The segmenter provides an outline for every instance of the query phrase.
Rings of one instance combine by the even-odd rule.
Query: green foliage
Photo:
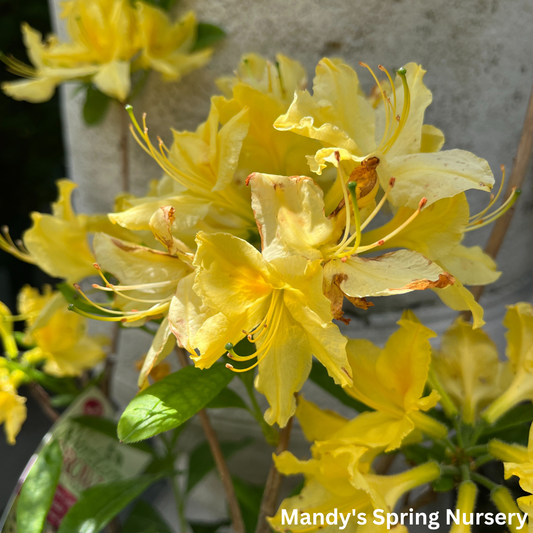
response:
[[[63,461],[63,456],[59,442],[53,441],[42,450],[22,487],[17,508],[17,530],[26,533],[41,533],[44,527],[45,521],[51,506],[59,479]]]
[[[527,442],[530,426],[533,419],[533,403],[528,402],[516,406],[505,414],[492,425],[485,428],[482,433],[482,437],[478,440],[481,442],[486,442],[490,439],[497,438],[509,442],[517,442],[521,444],[526,444]]]
[[[134,442],[146,439],[179,426],[189,419],[218,395],[230,382],[234,378],[234,373],[226,369],[221,362],[208,369],[202,370],[189,366],[168,376],[139,393],[128,405],[118,424],[118,434],[121,441],[128,442]]]
[[[332,378],[328,374],[326,369],[322,364],[317,361],[313,361],[311,373],[309,377],[312,381],[338,400],[345,405],[359,412],[371,411],[372,409],[359,401],[346,394],[340,386],[336,385]]]
[[[260,486],[251,484],[237,477],[233,477],[233,483],[237,499],[240,505],[244,523],[247,533],[254,533],[257,524],[262,497],[265,488]]]
[[[187,492],[189,492],[210,472],[215,468],[215,463],[208,442],[202,442],[191,454],[189,464],[189,473],[187,483]],[[236,442],[226,442],[220,443],[222,453],[227,460],[240,450],[247,446],[251,443],[251,439],[246,439]]]
[[[225,31],[221,28],[215,25],[199,22],[197,29],[197,39],[192,49],[193,52],[201,50],[208,47],[213,46],[217,42],[224,38],[226,35]]]
[[[92,84],[87,84],[86,86],[85,101],[83,107],[83,117],[86,124],[90,126],[96,125],[102,122],[106,115],[109,108],[109,105],[112,99],[100,91]]]
[[[157,511],[149,504],[143,500],[139,500],[135,505],[132,511],[124,525],[121,529],[122,533],[172,533],[172,530]]]
[[[206,405],[206,408],[216,409],[225,408],[238,408],[248,410],[248,408],[246,404],[240,396],[234,391],[228,388],[224,388],[217,396]]]
[[[59,533],[98,533],[133,500],[138,497],[151,485],[161,477],[152,475],[100,484],[85,490],[81,495],[77,502],[73,505],[64,518],[59,529]]]
[[[190,523],[191,528],[194,533],[215,533],[222,527],[229,525],[231,523],[226,520],[216,523],[212,524],[208,523],[202,523],[198,522],[194,523]]]
[[[144,3],[156,6],[166,11],[170,11],[170,10],[177,2],[177,0],[142,0]]]

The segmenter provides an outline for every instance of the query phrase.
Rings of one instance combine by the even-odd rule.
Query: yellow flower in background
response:
[[[24,354],[25,359],[31,363],[44,362],[43,372],[57,377],[72,376],[80,376],[84,371],[92,368],[105,358],[105,353],[101,346],[107,342],[105,338],[87,335],[87,320],[83,317],[68,310],[68,304],[60,292],[54,292],[46,286],[42,296],[37,289],[25,286],[18,295],[18,305],[20,314],[27,317],[28,328],[26,332],[27,343],[36,346]]]
[[[196,274],[183,279],[172,302],[169,317],[170,325],[180,344],[188,350],[197,367],[202,368],[210,367],[227,350],[231,358],[237,362],[258,359],[249,368],[243,369],[230,367],[237,372],[260,366],[255,388],[267,397],[270,407],[265,414],[265,419],[270,425],[276,422],[283,428],[296,409],[294,393],[300,390],[310,371],[313,354],[326,368],[331,377],[339,384],[345,386],[351,384],[351,376],[345,353],[345,340],[337,326],[333,324],[329,300],[322,294],[322,268],[319,261],[308,261],[300,256],[280,258],[267,262],[251,244],[228,234],[207,235],[201,232],[197,236],[198,248],[195,257]],[[257,351],[249,356],[239,356],[232,347],[245,337],[257,345]]]
[[[353,385],[344,388],[346,393],[375,410],[360,414],[352,420],[341,423],[331,419],[323,425],[332,429],[331,433],[320,438],[309,429],[314,423],[322,423],[331,417],[324,411],[319,418],[317,408],[311,409],[306,401],[301,399],[297,414],[306,435],[314,437],[316,448],[329,447],[333,444],[342,445],[346,444],[362,445],[387,451],[391,451],[401,446],[403,441],[417,429],[436,439],[444,438],[447,434],[447,428],[423,412],[436,406],[439,396],[434,389],[428,396],[424,396],[431,358],[431,347],[428,339],[436,335],[419,322],[412,312],[406,310],[399,322],[400,328],[390,336],[384,348],[380,349],[369,341],[361,339],[349,339],[347,346],[348,359],[353,375]]]
[[[471,324],[466,322],[459,317],[450,328],[442,335],[440,349],[434,352],[432,362],[436,374],[440,382],[457,407],[461,410],[462,419],[468,424],[473,425],[478,418],[480,410],[497,397],[507,388],[512,377],[512,372],[508,362],[500,362],[498,358],[498,351],[496,346],[485,332],[479,329],[473,329]]]
[[[2,88],[7,95],[19,100],[42,102],[50,99],[59,83],[73,80],[85,82],[91,81],[103,94],[125,103],[131,91],[131,75],[134,70],[151,68],[162,73],[165,80],[176,80],[185,74],[204,65],[210,59],[211,49],[191,52],[196,40],[197,23],[193,14],[189,13],[180,21],[173,24],[166,13],[159,9],[142,3],[135,4],[129,0],[70,0],[63,2],[62,16],[66,21],[69,40],[63,43],[55,36],[50,36],[44,44],[41,34],[24,24],[21,29],[32,67],[12,58],[2,57],[10,71],[25,78],[27,80],[3,83]]]
[[[312,179],[305,177],[287,177],[254,173],[248,178],[252,193],[252,205],[261,237],[263,255],[267,261],[286,256],[302,256],[310,260],[321,260],[324,264],[324,291],[331,301],[334,318],[341,319],[343,295],[357,306],[365,307],[364,298],[395,295],[431,287],[443,287],[453,283],[453,278],[437,265],[415,251],[401,250],[369,259],[360,255],[381,247],[384,242],[409,225],[420,213],[421,209],[403,225],[378,241],[361,247],[363,231],[380,210],[383,202],[376,206],[365,195],[356,199],[353,190],[351,202],[345,189],[345,207],[334,216],[325,217],[323,191]]]
[[[391,102],[381,89],[383,103],[375,109],[362,93],[356,72],[342,61],[326,59],[320,61],[316,69],[312,96],[306,91],[297,91],[294,100],[286,114],[279,117],[275,124],[276,128],[319,140],[325,146],[309,159],[311,170],[320,174],[328,163],[346,165],[347,175],[356,170],[366,161],[377,157],[376,171],[382,188],[386,189],[391,177],[396,177],[396,186],[388,198],[394,206],[416,209],[423,196],[429,205],[440,199],[450,197],[470,189],[489,191],[495,182],[487,162],[466,151],[454,150],[438,152],[444,140],[441,132],[436,128],[423,124],[425,111],[433,97],[423,82],[424,70],[413,62],[398,70],[395,82],[381,66],[388,77],[393,92]],[[326,198],[326,210],[328,214],[342,198],[341,186],[333,186]],[[341,163],[337,163],[335,152],[340,152]],[[370,71],[379,85],[377,77]]]
[[[353,509],[358,513],[367,513],[367,524],[358,526],[356,518],[352,517],[345,531],[351,532],[376,531],[376,527],[372,522],[372,513],[374,509],[380,509],[390,513],[402,495],[415,488],[438,478],[441,471],[436,463],[427,463],[395,475],[384,476],[371,473],[365,455],[370,450],[365,446],[343,445],[322,453],[314,451],[313,458],[307,461],[300,461],[288,451],[274,457],[276,468],[284,475],[305,474],[305,484],[300,494],[284,500],[275,516],[268,519],[271,526],[277,531],[294,531],[310,532],[319,530],[328,533],[339,531],[338,526],[321,525],[319,521],[313,525],[313,513],[321,513],[325,516],[336,509],[338,513],[351,514]],[[282,511],[298,519],[297,523],[289,525],[282,521]]]
[[[463,481],[459,486],[456,505],[456,512],[459,511],[460,521],[459,525],[454,522],[453,523],[449,533],[469,533],[471,530],[471,525],[464,523],[467,522],[471,522],[470,515],[474,511],[477,493],[477,486],[471,481]],[[466,520],[462,519],[466,516]]]
[[[519,403],[526,400],[533,401],[533,307],[528,303],[522,302],[508,307],[503,323],[507,330],[506,336],[507,342],[506,355],[509,360],[513,375],[505,391],[501,394],[483,411],[482,416],[485,421],[493,423],[510,409]]]
[[[12,313],[6,305],[0,302],[0,339],[2,342],[4,353],[10,358],[15,358],[18,354],[18,348],[13,333],[13,320]]]
[[[45,272],[53,277],[63,278],[70,282],[78,281],[95,273],[93,265],[94,259],[87,240],[87,218],[82,215],[76,215],[73,210],[71,202],[72,191],[78,186],[71,181],[65,179],[56,181],[59,191],[58,200],[52,204],[52,215],[35,212],[31,214],[33,226],[23,234],[23,245],[16,246],[9,238],[7,234],[5,238],[0,236],[0,247],[21,260],[38,265]]]
[[[243,180],[236,179],[235,175],[243,140],[247,134],[249,123],[247,110],[243,109],[220,128],[220,110],[213,99],[208,119],[195,132],[173,131],[173,144],[169,150],[161,143],[159,151],[152,146],[145,123],[142,128],[131,114],[137,133],[133,132],[138,141],[169,176],[161,181],[154,192],[155,196],[126,200],[126,208],[121,212],[108,215],[112,222],[134,231],[149,229],[149,223],[156,209],[167,206],[174,208],[179,215],[175,218],[172,228],[174,233],[189,246],[194,247],[194,238],[198,230],[210,232],[223,231],[247,238],[257,230],[250,205],[249,194]]]
[[[247,54],[242,58],[234,77],[218,79],[217,84],[225,96],[213,98],[220,111],[222,125],[244,109],[248,110],[250,127],[243,143],[237,171],[239,176],[246,177],[253,172],[258,172],[291,176],[307,173],[306,155],[315,153],[321,146],[318,141],[289,133],[277,131],[273,126],[276,119],[287,110],[295,91],[304,88],[308,82],[305,71],[300,63],[280,54],[277,55],[275,64],[255,54]]]
[[[137,8],[139,21],[138,25],[140,45],[142,50],[140,58],[135,61],[135,67],[146,69],[152,69],[161,73],[166,81],[175,81],[191,71],[203,66],[210,60],[213,50],[209,48],[196,52],[192,52],[197,36],[197,28],[198,24],[194,12],[189,12],[173,24],[165,12],[153,6],[139,2]]]
[[[10,445],[14,445],[16,436],[18,435],[27,415],[26,398],[22,397],[17,394],[17,389],[20,384],[22,377],[22,373],[16,371],[11,373],[5,368],[0,365],[0,425],[4,423],[4,431],[6,435],[7,441]]]

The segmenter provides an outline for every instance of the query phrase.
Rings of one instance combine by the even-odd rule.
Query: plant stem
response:
[[[120,331],[119,323],[115,323],[113,326],[111,343],[110,352],[106,359],[102,378],[99,385],[106,398],[110,399],[111,387],[111,377],[115,364],[115,359],[117,354]]]
[[[463,481],[469,481],[471,476],[470,469],[468,465],[464,463],[463,463],[460,468]]]
[[[213,457],[224,488],[230,511],[234,533],[245,533],[245,528],[240,507],[235,492],[230,474],[219,444],[218,438],[205,409],[201,409],[198,413],[199,418]],[[176,347],[176,353],[183,368],[189,365],[189,361],[182,348]]]
[[[474,461],[474,467],[477,468],[491,461],[495,460],[495,458],[490,454],[486,454],[481,456]]]
[[[270,469],[262,498],[257,525],[255,533],[269,533],[270,527],[266,518],[275,514],[279,490],[281,485],[282,475],[277,471],[274,462]],[[288,448],[292,426],[293,418],[290,418],[286,426],[280,431],[280,438],[279,443],[276,449],[276,455],[280,454]]]
[[[431,366],[429,371],[427,380],[429,385],[439,393],[440,397],[439,401],[443,409],[445,414],[451,419],[457,416],[458,412],[453,402],[445,390],[437,376],[432,366]]]
[[[179,483],[178,474],[174,474],[171,479],[172,487],[176,505],[176,509],[178,516],[180,527],[180,533],[187,533],[187,522],[185,518],[184,507],[184,500],[182,492],[180,488]]]
[[[52,422],[56,422],[59,418],[59,413],[55,410],[51,404],[50,397],[43,387],[37,383],[33,382],[28,384],[28,387],[32,396],[39,404],[42,410],[46,415]]]
[[[471,456],[478,456],[483,455],[487,453],[488,447],[487,445],[476,445],[478,446],[473,446],[465,448],[465,453],[466,453]]]
[[[495,488],[501,487],[500,486],[484,476],[474,472],[471,475],[472,480],[490,490],[497,489]]]
[[[506,190],[504,198],[508,198],[511,193],[513,188],[520,188],[524,181],[533,151],[533,89],[532,89],[518,147],[517,150],[511,174]],[[499,218],[494,225],[488,241],[485,247],[485,252],[495,260],[509,227],[516,208],[512,207],[509,211]],[[484,286],[477,286],[472,288],[472,293],[478,302],[484,290]]]

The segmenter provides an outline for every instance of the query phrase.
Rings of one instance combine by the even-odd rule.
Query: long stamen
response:
[[[351,239],[355,236],[355,242],[352,247],[348,253],[348,255],[354,254],[361,242],[362,235],[361,226],[361,220],[359,208],[357,203],[356,190],[357,184],[355,181],[348,183],[348,188],[350,192],[351,197],[351,201],[353,208],[354,212],[355,232],[350,239],[342,246],[338,250],[336,255],[340,256],[339,255],[348,245]]]
[[[374,79],[382,97],[384,107],[386,123],[384,132],[382,138],[380,142],[380,147],[388,136],[389,130],[391,120],[390,119],[389,112],[386,99],[386,95],[378,79],[371,68],[365,63],[360,61],[359,64],[364,67],[368,69]]]
[[[495,221],[506,213],[514,204],[520,195],[522,190],[513,188],[512,193],[502,206],[492,213],[485,219],[481,219],[469,224],[463,232],[468,232],[476,230],[486,226],[490,224]]]
[[[104,288],[96,284],[93,284],[92,287],[96,289],[101,289],[108,292],[113,292],[119,296],[128,300],[133,301],[144,303],[160,303],[171,300],[172,296],[167,298],[154,300],[155,299],[146,299],[133,297],[124,293],[126,291],[121,291],[110,289]]]
[[[250,356],[239,356],[233,351],[233,346],[230,342],[226,347],[230,353],[230,358],[240,361],[246,361],[257,357],[257,361],[252,365],[246,368],[238,369],[229,363],[226,364],[226,368],[238,373],[246,372],[258,366],[268,353],[269,350],[275,339],[276,334],[280,324],[283,311],[282,306],[275,305],[276,311],[272,326],[269,330],[269,335],[262,345],[255,353]],[[279,299],[281,296],[281,291],[280,293]]]
[[[394,105],[393,108],[393,115],[391,116],[396,116],[396,107],[397,99],[396,94],[395,85],[391,76],[388,71],[384,66],[380,65],[378,65],[378,69],[385,73],[387,76],[392,89]]]
[[[419,214],[428,201],[425,197],[420,200],[418,208],[405,222],[388,235],[382,239],[376,242],[358,249],[359,254],[369,250],[383,245],[387,241],[399,233],[413,221]]]
[[[31,264],[35,264],[35,260],[29,253],[26,249],[21,247],[17,247],[13,241],[9,233],[9,230],[7,226],[2,226],[1,231],[2,235],[0,235],[0,248],[14,256],[23,261]]]
[[[400,116],[399,120],[399,124],[394,133],[391,137],[386,143],[381,150],[385,153],[392,147],[401,133],[407,121],[410,109],[410,93],[406,78],[406,69],[402,67],[403,68],[398,69],[397,73],[401,78],[404,91],[404,99],[401,118]]]
[[[496,195],[491,194],[491,200],[487,206],[487,207],[477,214],[469,217],[470,222],[473,222],[478,219],[482,217],[494,204],[497,200],[502,192],[505,179],[505,169],[504,164],[500,166],[502,173],[502,177],[499,189]]]
[[[380,201],[372,212],[362,224],[361,227],[361,232],[365,229],[375,217],[381,209],[386,201],[395,183],[396,178],[391,177],[389,181],[389,185],[383,196]]]

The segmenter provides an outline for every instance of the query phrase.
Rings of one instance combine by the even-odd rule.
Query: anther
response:
[[[339,151],[335,151],[335,157],[338,163],[339,161],[340,163],[340,155]]]
[[[101,270],[101,268],[98,263],[94,262],[96,263],[93,263],[94,268],[98,270]]]
[[[420,200],[419,205],[419,209],[421,210],[427,203],[427,198],[424,197]]]
[[[395,177],[391,177],[389,181],[389,185],[390,187],[394,187],[396,179]]]
[[[383,245],[385,241],[382,239],[378,241],[378,246],[382,246]]]
[[[231,370],[232,369],[234,368],[233,365],[232,365],[228,363],[226,363],[225,367]]]

